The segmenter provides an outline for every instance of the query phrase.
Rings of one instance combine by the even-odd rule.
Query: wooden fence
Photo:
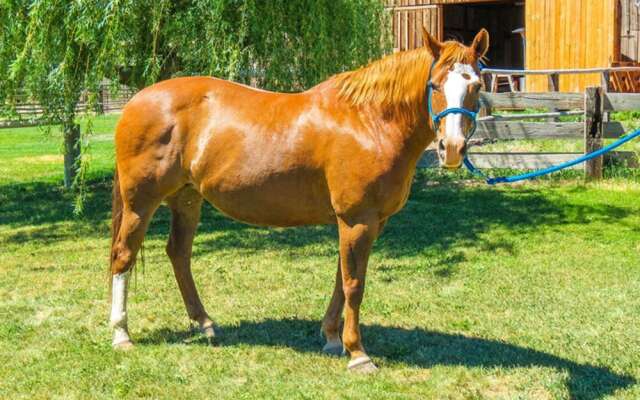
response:
[[[636,63],[626,63],[629,65],[621,65],[624,63],[616,63],[616,66],[604,68],[553,69],[524,70],[514,69],[502,69],[486,68],[482,70],[485,86],[492,92],[498,92],[500,86],[504,86],[511,92],[527,90],[520,83],[522,77],[529,75],[547,75],[547,90],[555,92],[560,90],[560,75],[573,75],[600,74],[601,85],[605,91],[633,93],[640,92],[640,66]]]
[[[25,94],[20,94],[17,96],[16,113],[18,114],[8,119],[0,119],[0,128],[7,127],[15,127],[34,126],[42,124],[43,109],[41,105],[29,97]],[[124,106],[135,93],[135,90],[126,86],[120,86],[117,91],[113,91],[111,86],[107,83],[103,83],[100,88],[96,104],[94,104],[95,110],[98,114],[117,112],[121,111]],[[87,95],[83,94],[76,107],[76,111],[80,113],[87,111],[90,106]]]
[[[584,144],[584,153],[492,153],[470,152],[469,159],[480,168],[501,168],[534,169],[546,167],[573,159],[585,153],[594,151],[602,147],[603,139],[620,138],[626,131],[620,122],[608,121],[605,116],[610,112],[640,110],[640,94],[622,93],[607,93],[601,87],[589,88],[583,93],[511,93],[501,93],[481,92],[480,100],[482,111],[486,116],[479,119],[476,139],[581,139]],[[631,167],[637,167],[638,163],[634,152],[615,152],[605,156],[605,161],[622,162]],[[586,163],[584,167],[587,176],[597,179],[602,178],[603,158],[599,157]],[[523,114],[493,115],[497,110],[524,110],[527,109],[547,109],[547,112]],[[424,167],[438,166],[435,151],[427,151],[420,164]],[[554,120],[561,116],[582,115],[582,122],[561,122]],[[532,119],[543,120],[542,122],[531,122]],[[580,165],[573,168],[584,168]]]

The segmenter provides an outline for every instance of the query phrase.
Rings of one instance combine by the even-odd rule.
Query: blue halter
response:
[[[434,131],[437,132],[441,119],[450,114],[461,114],[469,119],[472,123],[472,127],[469,134],[465,136],[465,145],[474,134],[477,128],[477,115],[480,107],[478,102],[476,105],[476,109],[472,111],[465,108],[454,107],[450,108],[446,108],[442,112],[435,114],[432,107],[432,94],[434,87],[433,83],[431,81],[431,77],[436,61],[434,60],[431,66],[429,76],[429,80],[427,84],[427,101],[428,111],[433,123]]]

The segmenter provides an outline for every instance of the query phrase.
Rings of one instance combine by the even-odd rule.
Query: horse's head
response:
[[[423,28],[423,37],[425,46],[433,58],[434,62],[431,68],[429,87],[430,112],[436,134],[438,158],[442,167],[451,169],[455,169],[460,167],[466,154],[467,148],[467,142],[475,127],[475,113],[478,107],[479,93],[481,86],[478,63],[486,54],[489,44],[489,34],[484,28],[478,33],[469,47],[454,41],[441,42],[432,36]]]

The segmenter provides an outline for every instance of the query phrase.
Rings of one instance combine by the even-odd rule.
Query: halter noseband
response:
[[[461,114],[471,120],[472,124],[472,127],[469,134],[465,136],[465,143],[466,145],[475,132],[477,127],[477,115],[480,108],[479,101],[476,105],[476,110],[472,111],[465,108],[454,107],[450,108],[445,108],[441,113],[434,114],[432,107],[432,94],[434,86],[431,80],[433,69],[436,63],[435,59],[431,66],[429,74],[429,80],[427,84],[427,99],[428,111],[433,123],[434,131],[437,132],[441,119],[450,114]]]

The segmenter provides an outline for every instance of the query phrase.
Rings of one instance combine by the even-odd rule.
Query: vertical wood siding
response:
[[[396,0],[387,2],[387,7],[395,7],[392,10],[392,25],[394,40],[394,51],[400,51],[412,49],[422,46],[422,33],[421,29],[423,25],[430,33],[441,39],[441,15],[439,6],[431,4],[432,0]],[[412,6],[421,6],[414,9],[410,8]]]
[[[615,8],[618,0],[530,0],[525,2],[525,20],[527,42],[526,55],[526,69],[535,69],[609,67],[614,60],[614,49],[617,39],[615,33]],[[565,75],[560,77],[560,90],[572,92],[583,91],[586,86],[600,86],[600,74],[586,74],[584,75]],[[546,91],[548,87],[548,78],[543,76],[528,76],[527,81],[527,91]]]

